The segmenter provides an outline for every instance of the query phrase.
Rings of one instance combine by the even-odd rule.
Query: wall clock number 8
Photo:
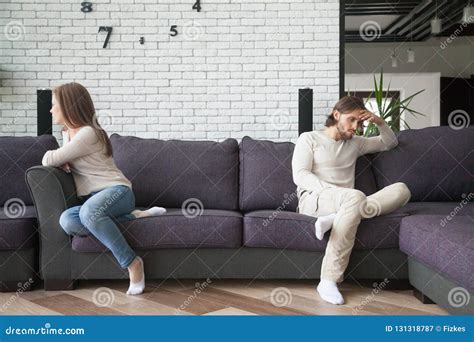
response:
[[[90,2],[81,2],[81,10],[83,13],[87,13],[92,12],[92,3]]]

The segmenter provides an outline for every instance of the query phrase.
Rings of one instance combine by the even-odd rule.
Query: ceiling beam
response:
[[[425,21],[426,19],[431,18],[435,16],[437,12],[441,12],[441,10],[447,2],[448,1],[444,0],[435,5],[424,13],[413,20],[412,20],[406,25],[398,31],[398,35],[403,35],[408,32],[414,27],[416,27]]]
[[[455,13],[455,15],[458,15],[459,9],[464,7],[464,3],[459,4],[455,2],[451,2],[453,3],[449,3],[441,9],[441,10],[438,14],[438,16],[446,21],[445,17],[449,17],[448,13]],[[410,38],[417,36],[420,31],[424,31],[428,29],[431,30],[431,27],[430,20],[428,20],[423,23],[420,24],[414,29],[409,32],[407,32],[406,36]]]
[[[463,8],[467,5],[465,4],[461,4],[453,11],[451,15],[446,18],[446,22],[450,22],[448,28],[456,22],[460,22],[461,21],[456,19],[462,17]],[[429,26],[419,34],[415,36],[414,35],[414,40],[424,40],[431,36],[431,26]],[[436,35],[439,36],[441,35]]]
[[[430,6],[433,1],[434,0],[425,0],[417,6],[406,16],[395,25],[394,25],[385,32],[383,33],[386,34],[393,34],[396,30],[404,25],[411,20],[411,18],[427,7]]]

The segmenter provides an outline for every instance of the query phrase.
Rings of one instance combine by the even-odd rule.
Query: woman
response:
[[[98,122],[95,113],[95,109],[90,95],[84,87],[77,83],[69,83],[57,87],[53,92],[53,105],[51,111],[54,124],[63,125],[63,147],[46,152],[41,163],[45,166],[61,167],[64,171],[72,173],[76,187],[77,195],[86,201],[82,205],[70,208],[64,211],[60,217],[60,226],[70,235],[87,235],[92,234],[110,250],[122,268],[128,268],[130,284],[127,294],[134,295],[142,293],[145,286],[145,280],[143,260],[133,251],[112,219],[122,222],[140,217],[160,215],[167,211],[160,207],[154,207],[144,211],[135,210],[135,199],[131,183],[115,165],[112,155],[112,145],[107,135]]]

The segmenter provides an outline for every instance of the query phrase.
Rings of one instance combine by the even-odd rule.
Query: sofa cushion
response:
[[[447,215],[469,215],[474,216],[474,192],[466,197],[463,201],[457,202],[408,202],[405,206],[401,208],[396,211],[398,213],[406,213],[410,215]],[[468,202],[470,198],[472,202]]]
[[[166,213],[161,216],[135,219],[118,225],[132,248],[145,249],[184,248],[238,248],[242,246],[242,215],[238,212],[233,211],[205,209],[199,212],[190,211],[186,213],[180,209],[168,209]],[[94,236],[88,236],[74,236],[72,242],[73,250],[81,252],[95,252],[108,251]]]
[[[315,236],[315,225],[316,218],[309,216],[291,212],[264,210],[246,213],[244,217],[244,227],[243,242],[245,246],[252,247],[284,248],[294,250],[319,251],[324,251],[328,242],[329,234],[325,234],[323,241],[318,240]],[[391,248],[398,248],[399,235],[399,227],[401,219],[407,215],[403,213],[391,214],[380,216],[367,219],[363,219],[359,225],[354,248],[356,249]]]
[[[374,157],[373,164],[378,190],[395,182],[404,182],[412,192],[411,202],[432,201],[461,201],[462,195],[474,191],[474,126],[458,130],[454,130],[447,126],[401,131],[398,135],[399,146],[391,150],[379,153]]]
[[[38,137],[0,137],[0,206],[4,206],[6,201],[20,200],[24,202],[26,206],[33,205],[32,200],[28,190],[25,178],[25,171],[32,166],[41,165],[42,158],[46,151],[59,148],[55,136],[49,135],[43,135]]]
[[[264,209],[274,209],[280,207],[287,211],[295,211],[298,204],[298,200],[296,194],[296,186],[293,182],[292,175],[292,166],[291,166],[294,144],[290,142],[274,142],[266,140],[255,140],[247,136],[242,139],[240,146],[240,210],[245,211]]]
[[[12,250],[27,249],[36,245],[38,239],[36,225],[37,227],[36,214],[34,206],[24,206],[19,203],[13,204],[13,202],[7,207],[0,207],[0,250]]]
[[[245,211],[272,209],[280,208],[282,210],[295,212],[298,204],[296,193],[296,186],[293,181],[292,172],[292,160],[294,144],[290,142],[274,142],[266,140],[256,140],[247,136],[242,139],[240,146],[240,210]],[[371,166],[371,155],[366,155],[357,159],[355,175],[356,175],[355,188],[362,191],[368,196],[377,190]]]
[[[169,208],[178,208],[189,201],[197,203],[204,208],[234,210],[238,209],[238,142],[234,139],[227,139],[223,142],[203,141],[191,141],[147,139],[113,134],[111,138],[114,154],[114,159],[117,165],[131,182],[135,194],[137,206],[148,206],[157,205]]]
[[[424,264],[438,273],[445,276],[470,291],[474,293],[474,276],[472,270],[472,265],[474,265],[474,222],[472,217],[468,216],[458,215],[443,223],[445,216],[441,215],[416,215],[407,217],[402,220],[400,231],[400,249],[409,256]]]

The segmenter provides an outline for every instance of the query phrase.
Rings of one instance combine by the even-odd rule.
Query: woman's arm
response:
[[[66,143],[60,148],[46,152],[42,160],[42,166],[50,166],[59,167],[77,158],[93,153],[102,148],[98,143],[98,139],[94,130],[92,127],[87,126],[80,129],[78,133],[68,142]]]

